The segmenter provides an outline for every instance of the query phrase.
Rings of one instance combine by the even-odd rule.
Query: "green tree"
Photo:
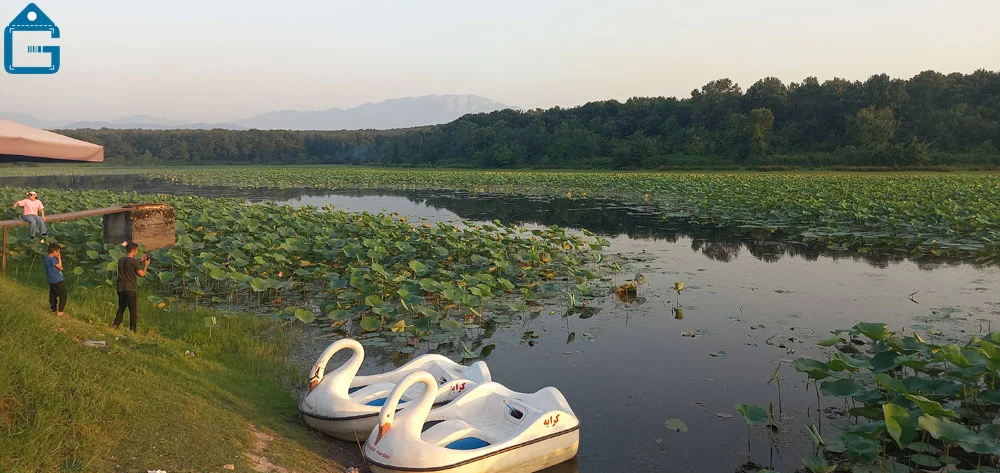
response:
[[[862,147],[871,151],[871,157],[875,157],[877,153],[881,152],[888,148],[895,134],[896,124],[894,113],[891,109],[871,106],[859,111],[853,121],[853,133],[857,144]]]
[[[619,140],[615,143],[613,150],[612,159],[613,165],[617,168],[626,168],[639,167],[656,153],[656,142],[641,132],[636,132],[625,139]]]
[[[771,110],[767,108],[756,108],[751,111],[750,116],[750,123],[752,134],[751,152],[752,156],[762,156],[768,154],[770,150],[770,137],[774,121],[774,116]]]
[[[782,83],[780,79],[773,77],[768,77],[758,81],[748,88],[743,98],[743,110],[749,112],[755,109],[765,108],[770,110],[774,113],[780,114],[788,98],[788,87]]]

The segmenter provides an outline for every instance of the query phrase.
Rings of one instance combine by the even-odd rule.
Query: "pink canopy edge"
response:
[[[102,146],[79,140],[55,133],[6,120],[0,118],[0,154],[82,162],[104,162],[104,150]]]

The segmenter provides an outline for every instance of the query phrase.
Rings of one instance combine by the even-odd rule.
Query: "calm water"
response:
[[[739,402],[778,407],[777,386],[766,384],[779,361],[824,353],[814,344],[833,330],[864,321],[886,321],[892,330],[915,326],[939,339],[983,332],[1000,320],[1000,268],[934,260],[911,261],[898,258],[857,255],[784,242],[780,234],[738,235],[723,228],[693,226],[660,217],[651,207],[595,200],[539,199],[432,192],[401,193],[272,191],[177,187],[160,182],[133,182],[131,190],[272,200],[293,205],[332,205],[345,210],[375,212],[388,211],[432,221],[491,220],[587,229],[609,237],[612,245],[607,254],[627,262],[626,273],[640,272],[647,275],[636,302],[623,303],[610,292],[625,276],[605,282],[609,293],[590,302],[597,311],[590,317],[565,314],[565,307],[546,307],[517,326],[502,327],[480,335],[498,347],[487,360],[494,379],[520,391],[534,391],[548,385],[559,387],[583,422],[578,460],[553,468],[551,472],[666,471],[671,472],[733,472],[747,461],[746,426],[732,406]],[[804,389],[804,378],[787,365],[782,368],[782,413],[773,465],[779,471],[794,471],[812,450],[802,425],[815,423],[815,397]],[[366,361],[361,374],[380,371],[406,360],[373,352]],[[755,463],[769,464],[767,432],[758,427],[752,435]],[[123,189],[121,180],[75,178],[64,187]],[[691,430],[680,434],[665,428],[665,420],[681,418]],[[686,287],[678,299],[673,282],[682,280]],[[27,186],[39,184],[0,180],[0,184]],[[318,340],[312,349],[318,354],[328,341]],[[679,301],[684,318],[680,320],[672,310]],[[836,401],[824,400],[824,406],[841,407]],[[524,338],[525,331],[533,331],[539,338]],[[696,337],[681,336],[694,330]]]

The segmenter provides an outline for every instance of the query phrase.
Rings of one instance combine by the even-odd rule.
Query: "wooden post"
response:
[[[0,250],[2,253],[2,272],[0,272],[0,277],[6,277],[7,259],[8,228],[3,226],[2,233],[2,250]]]

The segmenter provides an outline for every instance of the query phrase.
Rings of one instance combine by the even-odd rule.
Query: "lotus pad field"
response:
[[[101,191],[44,191],[48,213],[106,206],[114,202],[159,201],[172,205],[176,211],[178,238],[176,247],[151,252],[153,263],[145,282],[156,287],[149,300],[167,310],[180,298],[222,307],[291,316],[310,322],[317,317],[329,317],[331,326],[355,333],[398,333],[397,337],[448,338],[448,334],[526,309],[525,302],[548,293],[567,293],[582,300],[590,290],[586,282],[596,277],[603,243],[599,238],[569,233],[557,227],[542,230],[508,226],[500,222],[478,226],[408,222],[405,217],[346,212],[310,207],[300,209],[272,204],[253,205],[237,200],[151,196]],[[125,252],[120,245],[102,243],[103,233],[99,217],[54,224],[49,237],[64,245],[68,280],[85,285],[113,284],[117,261]],[[40,264],[45,245],[28,242],[25,228],[12,233],[11,258],[22,265]],[[11,201],[24,192],[8,188],[0,190],[0,200]],[[383,344],[387,341],[373,336],[367,339],[370,344]],[[214,326],[219,320],[206,318],[205,325]]]
[[[256,166],[252,167],[169,168],[156,170],[91,167],[59,168],[58,173],[138,173],[186,185],[251,188],[366,189],[452,189],[488,193],[609,197],[631,202],[647,202],[667,216],[685,218],[706,224],[744,228],[749,235],[763,230],[780,232],[782,237],[842,249],[914,254],[998,253],[1000,238],[1000,173],[668,173],[618,172],[496,171],[364,168],[325,166]],[[0,176],[33,173],[40,176],[56,168],[7,168],[0,170]]]

